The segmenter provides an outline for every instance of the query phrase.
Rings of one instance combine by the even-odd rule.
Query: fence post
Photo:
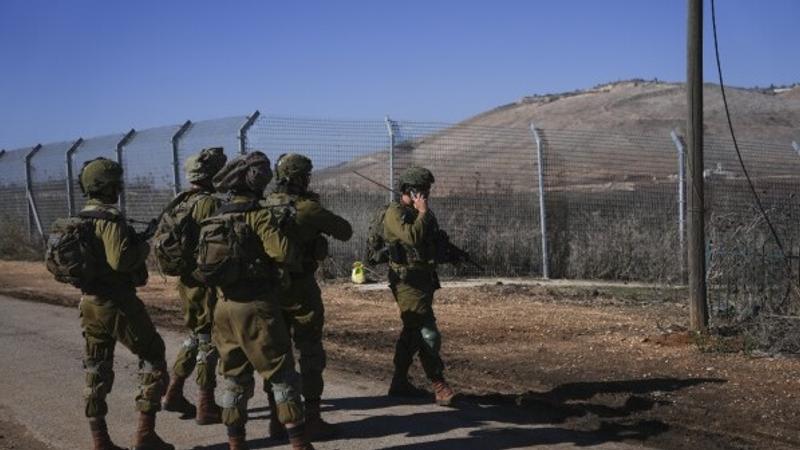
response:
[[[687,201],[685,188],[686,184],[685,175],[686,177],[685,166],[685,143],[682,137],[678,135],[676,131],[672,129],[671,136],[676,147],[678,155],[678,213],[680,260],[681,279],[685,279],[685,247],[686,201]]]
[[[73,216],[76,214],[75,210],[74,187],[74,178],[73,155],[83,143],[83,138],[78,138],[65,153],[66,184],[66,190],[68,213],[69,216]]]
[[[395,165],[394,157],[395,155],[395,124],[388,115],[385,118],[385,123],[387,128],[389,140],[389,156],[388,161],[389,176],[388,180],[390,189],[395,189],[394,177]],[[394,191],[388,193],[389,197],[389,201],[396,201]]]
[[[549,279],[550,275],[549,266],[549,255],[547,231],[547,216],[544,186],[543,155],[543,143],[540,134],[535,126],[534,122],[530,122],[530,131],[536,145],[537,155],[538,189],[539,197],[540,219],[541,244],[542,258],[542,275],[543,279]]]
[[[238,136],[239,142],[239,153],[243,155],[247,152],[247,134],[249,130],[260,115],[260,111],[256,110],[253,114],[248,117],[244,124],[240,127]]]
[[[179,148],[179,142],[182,136],[188,131],[192,124],[191,120],[187,120],[179,129],[171,139],[172,145],[172,159],[173,171],[174,193],[176,195],[181,191],[180,184],[180,171]]]
[[[119,165],[125,169],[123,161],[123,156],[124,148],[132,139],[136,133],[135,129],[131,129],[128,133],[125,134],[121,140],[117,143],[116,148],[116,158]],[[120,211],[124,214],[126,211],[126,191],[124,188],[119,194],[119,199],[118,199]]]
[[[25,159],[26,196],[28,201],[28,226],[29,236],[33,239],[34,229],[35,225],[44,243],[44,234],[34,196],[33,187],[31,167],[31,160],[42,147],[42,144],[38,144],[30,150],[30,152],[26,154]]]

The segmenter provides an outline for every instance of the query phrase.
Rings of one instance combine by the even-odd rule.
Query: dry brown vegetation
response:
[[[609,434],[619,439],[665,448],[793,448],[800,446],[798,397],[800,360],[783,357],[757,357],[748,353],[744,342],[738,337],[698,337],[686,332],[685,293],[678,289],[599,285],[594,286],[546,285],[535,286],[501,285],[467,288],[446,288],[437,292],[436,311],[444,337],[444,354],[448,367],[447,374],[467,402],[502,404],[527,411],[531,421]],[[332,367],[386,380],[390,374],[393,342],[401,326],[389,291],[364,291],[345,283],[327,283],[323,288],[327,311],[326,343]],[[0,292],[74,305],[79,293],[53,281],[38,263],[0,262]],[[160,326],[180,326],[180,313],[172,281],[154,276],[141,294]],[[422,381],[421,372],[415,368],[415,380]]]

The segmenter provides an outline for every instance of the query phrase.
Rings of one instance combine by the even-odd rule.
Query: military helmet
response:
[[[312,161],[307,157],[303,155],[292,153],[288,153],[280,156],[276,162],[275,167],[275,175],[279,181],[293,181],[302,180],[310,175],[313,168]]]
[[[188,181],[192,183],[197,183],[211,180],[216,173],[220,171],[227,161],[227,158],[222,147],[210,147],[202,150],[198,153],[187,158],[184,166],[187,176]]]
[[[213,178],[213,184],[215,189],[219,192],[238,192],[247,191],[261,194],[272,179],[272,172],[269,159],[263,152],[258,151],[254,151],[245,155],[241,155],[233,159],[218,172]]]
[[[399,183],[401,190],[405,192],[407,188],[415,188],[424,191],[430,190],[431,186],[435,181],[433,174],[429,170],[422,167],[414,166],[403,172],[399,178]]]
[[[79,181],[79,187],[84,195],[90,195],[99,194],[107,192],[109,188],[114,188],[118,191],[121,190],[123,182],[123,169],[121,165],[115,161],[101,157],[84,162],[78,177]]]

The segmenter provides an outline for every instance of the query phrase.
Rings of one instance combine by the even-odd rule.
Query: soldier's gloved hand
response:
[[[413,202],[413,207],[421,213],[424,213],[428,211],[428,199],[421,193],[413,192],[411,195]]]

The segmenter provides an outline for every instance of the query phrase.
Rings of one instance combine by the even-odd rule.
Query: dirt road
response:
[[[609,441],[611,435],[566,429],[539,422],[529,413],[501,406],[485,404],[466,399],[455,409],[437,407],[427,402],[415,404],[398,404],[383,396],[384,384],[347,374],[329,371],[324,405],[327,417],[340,426],[341,434],[337,439],[317,444],[319,449],[502,449],[533,448],[638,448],[633,446]],[[76,309],[0,297],[0,379],[0,424],[15,423],[15,427],[24,427],[43,448],[66,449],[90,449],[88,428],[82,412],[83,371],[81,367],[82,345]],[[119,348],[115,359],[116,378],[113,392],[109,395],[110,411],[108,418],[113,438],[120,444],[129,444],[135,425],[134,403],[136,360],[125,348]],[[220,425],[200,427],[189,420],[180,420],[175,414],[161,413],[158,428],[161,434],[182,449],[224,449],[224,428]],[[264,439],[267,424],[264,395],[257,394],[251,404],[251,421],[248,428],[254,448],[286,448]],[[164,335],[172,359],[181,338],[177,333],[166,331]],[[30,443],[15,448],[32,448]],[[0,439],[1,448],[6,440]]]

